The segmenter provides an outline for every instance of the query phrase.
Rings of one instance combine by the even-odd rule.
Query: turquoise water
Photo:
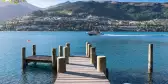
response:
[[[55,77],[53,74],[50,64],[38,64],[35,67],[32,63],[25,71],[22,71],[21,66],[21,48],[25,46],[26,48],[26,52],[27,56],[32,54],[31,51],[32,45],[35,44],[37,45],[37,54],[46,55],[51,55],[51,48],[58,48],[59,45],[65,45],[66,41],[71,43],[71,55],[85,55],[85,42],[88,41],[92,43],[96,47],[97,55],[105,55],[107,58],[107,65],[109,73],[109,79],[112,84],[121,84],[125,83],[140,84],[148,84],[147,63],[147,58],[148,44],[153,42],[154,46],[154,65],[153,84],[168,84],[168,60],[167,62],[168,56],[168,33],[160,33],[162,32],[157,33],[153,32],[149,33],[141,32],[106,32],[105,35],[97,36],[89,36],[84,32],[0,32],[0,84],[53,84]],[[31,42],[27,42],[27,40],[31,40]]]

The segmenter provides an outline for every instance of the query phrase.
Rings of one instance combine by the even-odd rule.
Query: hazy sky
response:
[[[38,7],[45,8],[50,6],[55,5],[59,3],[63,3],[61,2],[69,1],[67,0],[27,0],[27,2],[32,4]],[[126,2],[168,2],[168,0],[112,0],[110,1],[115,1]],[[97,1],[108,1],[110,0],[94,0]],[[74,2],[75,1],[80,1],[78,0],[69,0],[70,1]],[[80,0],[81,1],[90,1],[88,0]]]

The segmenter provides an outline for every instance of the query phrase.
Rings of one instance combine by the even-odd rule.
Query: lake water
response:
[[[157,33],[153,32],[149,33],[141,32],[105,32],[105,35],[97,36],[89,36],[84,32],[0,32],[0,84],[52,84],[55,79],[51,68],[51,64],[45,64],[41,63],[36,66],[30,64],[25,71],[22,71],[21,66],[21,48],[26,46],[26,54],[27,56],[32,54],[31,51],[33,43],[37,45],[37,54],[46,55],[51,55],[51,48],[58,48],[59,45],[63,45],[67,42],[71,43],[71,55],[85,55],[85,42],[88,41],[92,43],[96,47],[97,55],[105,55],[107,58],[107,67],[109,71],[109,79],[112,84],[122,84],[126,83],[139,84],[148,84],[147,63],[148,44],[153,42],[154,46],[154,67],[153,80],[153,84],[168,84],[168,33],[160,33],[162,32]],[[31,42],[27,42],[28,39]]]

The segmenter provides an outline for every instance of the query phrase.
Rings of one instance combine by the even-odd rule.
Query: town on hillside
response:
[[[168,18],[167,20],[168,14],[168,4],[166,3],[145,3],[121,2],[111,2],[107,1],[103,2],[90,1],[86,2],[79,1],[77,2],[67,2],[59,4],[55,6],[50,7],[44,10],[38,10],[26,15],[21,17],[17,17],[10,20],[6,21],[2,24],[0,24],[0,30],[3,31],[88,31],[92,30],[109,31],[133,31],[138,32],[136,31],[159,32],[164,32],[168,31]]]

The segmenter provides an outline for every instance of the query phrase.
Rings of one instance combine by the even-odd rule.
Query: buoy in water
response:
[[[27,40],[27,42],[30,42],[30,40]]]

